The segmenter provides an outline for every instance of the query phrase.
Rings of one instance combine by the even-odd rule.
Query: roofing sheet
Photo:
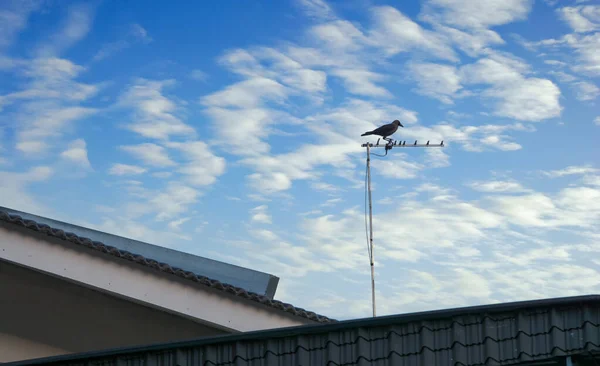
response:
[[[68,356],[38,360],[37,364],[92,365],[146,365],[150,366],[177,365],[262,365],[360,365],[441,366],[512,365],[550,360],[569,355],[590,355],[600,350],[600,295],[507,304],[502,304],[401,315],[265,331],[138,348]],[[33,361],[13,364],[33,364]]]

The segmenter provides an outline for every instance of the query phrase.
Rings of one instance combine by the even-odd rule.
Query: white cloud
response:
[[[552,178],[568,176],[573,175],[581,175],[595,173],[599,172],[600,170],[589,165],[584,165],[580,166],[570,166],[563,169],[548,171],[543,172],[544,175]]]
[[[577,77],[571,74],[561,71],[553,71],[547,72],[556,77],[559,81],[564,83],[568,83],[570,87],[574,90],[575,96],[578,100],[585,101],[593,100],[597,98],[600,94],[600,89],[593,83],[589,81],[584,81]]]
[[[440,168],[447,167],[451,165],[450,160],[450,156],[441,149],[434,148],[432,149],[426,149],[426,156],[424,166],[432,168]]]
[[[412,78],[418,82],[418,93],[437,99],[446,104],[452,104],[455,98],[470,96],[476,94],[470,91],[458,92],[465,86],[484,84],[489,87],[480,93],[481,97],[495,101],[493,107],[495,115],[512,118],[524,121],[538,121],[559,116],[562,110],[560,103],[560,89],[550,80],[525,76],[531,71],[529,65],[509,55],[488,52],[487,56],[474,63],[464,65],[459,68],[449,65],[430,63],[411,63],[408,70]]]
[[[394,179],[411,179],[416,178],[420,170],[424,169],[423,165],[414,162],[408,161],[408,155],[406,154],[396,153],[391,159],[378,161],[373,162],[373,169],[375,169],[379,175]]]
[[[575,32],[582,33],[589,32],[600,29],[600,5],[584,5],[586,6],[564,7],[556,10],[560,18],[568,24]]]
[[[582,182],[584,184],[597,187],[600,187],[600,175],[587,175],[583,177]]]
[[[176,248],[181,242],[181,240],[191,240],[189,236],[178,234],[164,230],[157,230],[136,221],[126,216],[115,216],[114,214],[109,217],[102,218],[99,224],[93,223],[81,222],[80,224],[86,227],[136,240],[138,240],[169,248]]]
[[[419,86],[418,92],[425,95],[435,98],[446,104],[452,104],[453,96],[461,89],[460,78],[455,67],[453,66],[430,63],[424,63],[416,64],[414,63],[409,65],[409,71],[416,80]]]
[[[195,80],[201,81],[205,81],[208,79],[209,75],[201,70],[197,69],[195,69],[190,73],[190,77]]]
[[[122,164],[120,163],[115,163],[117,164],[113,164],[109,171],[110,176],[111,175],[116,175],[120,176],[127,175],[137,175],[145,173],[147,171],[145,168],[133,165]]]
[[[571,47],[574,48],[579,58],[579,63],[572,66],[574,70],[580,72],[595,76],[600,75],[600,32],[595,33],[584,37],[572,36],[565,36],[566,43]]]
[[[180,226],[186,222],[190,220],[190,217],[186,217],[175,220],[174,220],[168,223],[168,227],[173,231],[180,230]]]
[[[0,171],[0,205],[14,209],[35,214],[42,215],[46,214],[49,215],[53,214],[51,210],[43,205],[41,201],[27,191],[28,186],[37,182],[43,182],[49,179],[54,173],[51,167],[43,166],[36,166],[23,173],[8,172]]]
[[[383,49],[389,56],[408,51],[423,51],[430,55],[442,59],[452,61],[458,61],[457,56],[451,47],[447,45],[441,36],[434,32],[426,30],[396,9],[389,6],[380,6],[371,8],[373,19],[374,27],[369,33],[370,39]]]
[[[26,173],[22,175],[25,181],[34,182],[40,181],[44,181],[50,178],[53,174],[53,169],[49,167],[45,166],[37,166],[32,168]]]
[[[289,50],[289,56],[276,49],[265,47],[258,47],[250,50],[237,49],[232,51],[226,52],[220,59],[220,63],[228,68],[232,71],[249,79],[257,78],[274,80],[288,87],[285,93],[290,93],[294,92],[299,95],[303,92],[308,92],[315,93],[323,91],[325,87],[326,74],[322,71],[315,70],[308,68],[311,64],[308,60],[299,61],[297,57],[292,57],[293,52]],[[317,61],[316,65],[322,65],[321,61],[313,59],[311,61]]]
[[[594,122],[595,124],[600,126],[600,115],[598,118],[597,116],[594,120]]]
[[[318,191],[333,192],[337,192],[342,190],[341,188],[332,184],[323,182],[312,182],[310,186],[314,189]]]
[[[579,81],[572,84],[576,91],[576,97],[578,100],[587,101],[596,99],[600,94],[600,89],[594,84],[590,82],[583,81]]]
[[[474,298],[481,299],[488,302],[492,294],[491,285],[487,278],[479,274],[464,268],[456,268],[454,270],[456,277],[456,285],[462,288],[461,295]]]
[[[202,98],[202,103],[207,106],[218,107],[226,107],[231,106],[233,107],[248,108],[259,106],[264,99],[280,102],[284,100],[286,96],[285,87],[274,80],[263,78],[253,78],[230,86],[221,91],[209,95]]]
[[[537,121],[560,116],[562,109],[559,100],[561,93],[559,88],[549,80],[537,78],[529,78],[524,80],[519,84],[508,86],[500,86],[490,89],[483,95],[500,100],[496,105],[495,115],[502,116],[524,121]]]
[[[285,113],[262,108],[244,109],[209,108],[205,112],[213,120],[213,128],[216,134],[217,139],[216,143],[226,143],[230,152],[241,155],[254,155],[269,152],[270,146],[264,141],[272,132],[271,126],[280,121],[285,123],[286,119]]]
[[[323,207],[331,207],[335,206],[339,203],[343,202],[344,201],[342,198],[336,197],[338,198],[334,198],[326,200],[326,201],[319,206]]]
[[[156,215],[156,219],[160,221],[170,219],[186,212],[192,204],[196,203],[200,196],[200,193],[196,190],[192,188],[176,182],[170,182],[165,189],[153,195],[148,201],[152,206],[157,214]]]
[[[395,205],[391,212],[375,213],[374,220],[376,227],[378,262],[386,261],[391,258],[407,262],[414,262],[424,258],[426,253],[441,255],[455,248],[454,246],[467,240],[474,245],[479,238],[484,237],[483,230],[500,226],[501,222],[497,216],[469,204],[447,205],[440,208],[438,204],[428,205],[404,199],[401,205]],[[305,218],[301,227],[307,243],[313,243],[313,253],[320,258],[324,258],[334,268],[360,268],[366,263],[364,221],[363,212],[350,210],[341,215],[327,215],[314,218]]]
[[[450,25],[465,29],[474,29],[478,30],[510,23],[525,20],[532,8],[533,0],[490,0],[483,2],[464,0],[427,0],[424,5],[420,17],[427,21],[441,23]]]
[[[108,58],[114,54],[125,49],[130,47],[137,42],[141,42],[146,44],[152,42],[152,38],[148,34],[146,30],[141,25],[137,24],[133,24],[129,26],[129,30],[122,39],[118,40],[114,42],[108,43],[101,47],[99,51],[94,55],[93,60],[98,61]]]
[[[272,219],[268,212],[268,207],[265,205],[260,205],[250,210],[251,220],[254,222],[265,224],[270,224],[272,223]]]
[[[500,54],[492,54],[480,59],[475,63],[466,65],[461,68],[461,75],[465,83],[476,84],[488,84],[511,83],[520,82],[523,78],[523,74],[529,72],[530,68],[526,63],[520,60]]]
[[[337,69],[331,72],[334,75],[342,78],[347,90],[351,93],[358,95],[377,97],[392,97],[391,93],[384,88],[376,85],[375,82],[387,79],[382,75],[368,70],[348,69]]]
[[[39,46],[36,52],[39,57],[51,57],[59,54],[81,40],[86,36],[90,29],[93,21],[95,9],[92,4],[78,3],[80,4],[71,5],[68,9],[67,17],[59,31],[53,34]]]
[[[349,21],[339,19],[330,22],[317,25],[311,28],[309,32],[313,36],[321,43],[323,48],[328,49],[332,49],[336,51],[358,51],[364,44],[369,42],[362,32]]]
[[[436,31],[450,43],[471,57],[476,57],[485,54],[489,51],[489,47],[495,45],[502,45],[506,43],[499,34],[489,29],[481,29],[465,31],[436,23],[432,24]]]
[[[61,153],[61,157],[65,159],[73,162],[86,168],[91,168],[91,165],[88,159],[87,146],[85,140],[81,139],[76,139],[69,144],[67,149]]]
[[[570,83],[578,80],[578,78],[570,74],[560,71],[550,71],[549,74],[556,76],[557,79],[561,82],[566,83]]]
[[[172,174],[173,173],[169,172],[163,171],[165,172],[158,172],[152,173],[152,176],[159,178],[167,178],[171,176]]]
[[[331,8],[325,1],[321,0],[295,0],[303,9],[306,14],[311,17],[318,19],[325,19],[325,20],[333,18],[334,16],[333,10]]]
[[[567,65],[565,62],[557,60],[544,60],[544,63],[550,65],[563,67]]]
[[[234,72],[243,75],[247,79],[200,99],[207,108],[203,111],[212,119],[212,127],[220,144],[227,144],[230,152],[240,155],[255,155],[268,152],[270,147],[265,140],[274,132],[276,124],[282,125],[297,123],[298,120],[282,110],[275,110],[268,107],[272,103],[280,105],[285,102],[290,95],[309,96],[314,99],[325,86],[325,73],[304,68],[297,62],[276,50],[268,48],[257,48],[250,51],[238,50],[227,52],[219,61]]]
[[[586,187],[576,187],[572,188],[565,188],[554,197],[549,196],[539,193],[533,193],[516,197],[517,196],[494,197],[489,199],[492,204],[491,209],[495,212],[502,214],[513,225],[525,227],[553,228],[560,227],[575,227],[586,228],[593,227],[594,223],[600,216],[600,212],[597,199],[600,195],[600,190]]]
[[[30,62],[28,68],[23,72],[24,76],[31,78],[32,82],[27,85],[27,89],[2,96],[2,104],[8,105],[20,100],[34,100],[39,101],[42,97],[52,101],[76,102],[84,100],[94,95],[97,90],[96,86],[77,83],[72,80],[81,70],[79,67],[66,60],[60,59],[39,59]]]
[[[492,86],[482,93],[483,97],[490,98],[497,101],[494,107],[494,114],[524,121],[537,121],[560,116],[562,109],[559,99],[561,94],[559,89],[551,80],[523,76],[529,71],[529,66],[520,61],[499,55],[494,55],[461,68],[461,78],[465,84],[487,84]]]
[[[554,50],[567,47],[575,50],[574,55],[567,53],[566,55],[570,58],[569,63],[570,67],[573,71],[592,76],[596,76],[600,75],[600,32],[585,34],[576,34],[578,33],[569,34],[557,39],[546,39],[536,42],[522,42],[525,47],[532,50],[539,48],[545,48],[549,50]]]
[[[16,146],[18,150],[27,154],[37,156],[50,150],[63,135],[71,130],[75,122],[95,114],[99,110],[88,107],[83,107],[78,104],[94,96],[98,90],[98,85],[80,83],[74,80],[83,72],[84,68],[65,59],[53,58],[27,60],[17,70],[17,74],[24,77],[23,89],[0,97],[0,104],[9,105],[17,103],[14,114],[10,116],[12,125],[16,126]]]
[[[598,272],[591,268],[569,264],[557,264],[549,266],[537,266],[533,268],[524,268],[516,271],[494,272],[494,283],[504,289],[500,292],[502,296],[517,296],[520,298],[538,298],[551,297],[553,293],[559,291],[567,296],[571,296],[595,289],[598,283],[599,277]],[[510,291],[511,295],[507,295]]]
[[[134,84],[127,89],[119,98],[119,105],[134,109],[135,113],[133,116],[134,121],[125,127],[143,137],[160,140],[166,140],[173,136],[177,136],[194,137],[196,133],[192,127],[184,123],[181,119],[176,116],[177,108],[176,103],[163,95],[163,88],[174,85],[174,80],[153,81],[144,79],[137,79]]]
[[[173,149],[177,149],[186,157],[187,163],[178,168],[178,172],[185,175],[189,184],[203,186],[210,185],[216,182],[217,178],[225,172],[226,162],[224,158],[217,156],[212,152],[207,144],[202,141],[192,141],[183,143],[168,143],[167,146]]]
[[[17,139],[16,148],[22,152],[29,155],[38,155],[47,151],[51,146],[48,139],[60,137],[69,126],[72,123],[96,113],[94,109],[79,107],[61,107],[53,103],[41,103],[33,103],[23,106],[22,113],[17,117],[17,121],[21,123],[21,128],[17,135]]]
[[[143,143],[138,145],[120,146],[119,148],[124,151],[132,155],[136,158],[140,160],[144,163],[151,166],[158,167],[167,167],[177,165],[169,156],[167,151],[164,147],[151,143]]]
[[[489,193],[496,193],[515,192],[515,193],[528,191],[519,183],[515,181],[508,181],[495,180],[491,181],[478,181],[472,182],[468,184],[471,188],[477,191]]]
[[[283,191],[291,188],[292,183],[290,178],[283,173],[277,172],[272,173],[255,173],[251,174],[247,177],[249,182],[250,186],[255,189],[265,193],[273,193]]]
[[[29,15],[39,9],[42,4],[41,1],[8,0],[3,2],[3,7],[0,11],[0,49],[8,46],[13,43],[15,37],[26,27]]]

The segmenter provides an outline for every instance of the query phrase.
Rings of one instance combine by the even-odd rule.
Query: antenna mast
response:
[[[372,213],[371,173],[370,166],[371,148],[385,148],[385,155],[373,154],[382,157],[387,156],[388,151],[395,147],[444,147],[443,141],[439,144],[431,144],[428,140],[426,144],[418,144],[418,140],[412,144],[406,145],[406,141],[397,141],[389,140],[388,144],[380,145],[379,143],[380,139],[379,138],[376,144],[368,143],[362,144],[361,146],[366,148],[367,159],[366,164],[367,186],[368,193],[369,225],[368,248],[371,276],[372,304],[373,317],[376,317],[375,281],[374,262],[373,232]]]

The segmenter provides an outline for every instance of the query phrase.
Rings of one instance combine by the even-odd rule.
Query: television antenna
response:
[[[443,140],[440,144],[430,144],[430,141],[424,144],[419,144],[417,140],[411,144],[406,144],[406,141],[397,141],[390,139],[385,139],[388,143],[380,145],[379,142],[382,139],[378,139],[376,144],[368,143],[362,144],[361,146],[366,148],[366,153],[367,157],[366,162],[366,189],[368,192],[368,211],[369,225],[367,241],[367,245],[369,257],[371,274],[372,306],[373,317],[376,317],[375,283],[374,266],[373,234],[372,211],[371,177],[370,164],[371,154],[381,157],[385,157],[393,148],[408,148],[412,147],[417,148],[445,147]],[[385,148],[385,154],[381,155],[370,152],[372,148]],[[365,230],[367,233],[367,216],[365,211]],[[365,196],[365,202],[367,199]]]

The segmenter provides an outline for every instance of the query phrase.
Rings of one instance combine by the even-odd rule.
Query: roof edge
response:
[[[20,216],[24,219],[29,220],[71,233],[81,237],[105,243],[109,243],[121,250],[139,254],[147,258],[151,258],[191,272],[211,278],[273,299],[275,294],[279,278],[272,274],[206,257],[181,251],[174,249],[98,230],[94,228],[74,224],[45,216],[17,210],[0,205],[0,211],[4,211],[10,214]]]

